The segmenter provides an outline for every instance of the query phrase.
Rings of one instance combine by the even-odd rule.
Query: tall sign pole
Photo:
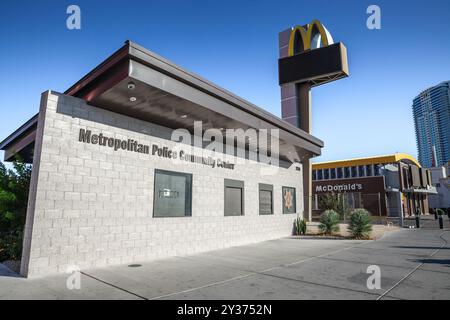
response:
[[[311,92],[312,87],[346,77],[349,75],[348,68],[346,47],[341,43],[334,43],[330,33],[318,20],[314,20],[309,25],[293,27],[283,31],[279,35],[279,83],[281,87],[281,96],[282,118],[287,122],[310,134],[311,134],[311,119],[312,115]],[[300,160],[302,165],[303,177],[304,210],[311,222],[312,215],[312,175],[310,157],[306,156]]]

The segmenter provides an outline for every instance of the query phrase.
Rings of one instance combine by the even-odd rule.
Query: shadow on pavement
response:
[[[426,264],[437,264],[450,266],[450,259],[419,259],[415,262]]]
[[[0,264],[0,277],[10,277],[17,278],[21,278],[23,277],[19,274],[18,274],[11,270],[7,267],[1,263]]]
[[[450,248],[444,247],[426,246],[392,246],[392,248],[410,249],[422,249],[437,250],[435,249],[444,250],[450,250]]]

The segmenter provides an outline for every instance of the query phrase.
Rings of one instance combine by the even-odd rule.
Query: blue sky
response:
[[[307,23],[316,18],[322,21],[331,32],[335,40],[343,42],[348,50],[351,77],[313,89],[313,134],[326,142],[320,161],[401,152],[407,152],[417,157],[411,107],[412,100],[421,90],[450,78],[450,1],[374,1],[357,0],[327,1],[323,0],[267,1],[138,1],[134,0],[120,1],[47,1],[36,1],[1,1],[0,6],[0,32],[2,43],[0,54],[0,96],[0,140],[5,137],[38,111],[40,93],[48,89],[64,91],[123,44],[126,39],[130,39],[275,114],[280,116],[280,95],[277,76],[278,32],[294,25]],[[81,7],[82,30],[71,31],[66,28],[66,9],[72,3]],[[371,3],[381,6],[382,30],[368,30],[366,26],[366,9]]]

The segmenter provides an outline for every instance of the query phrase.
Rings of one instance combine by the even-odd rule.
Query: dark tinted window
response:
[[[365,175],[364,166],[360,166],[359,165],[358,170],[359,177],[364,177]]]
[[[348,167],[344,167],[344,178],[350,178],[350,168]]]
[[[376,164],[374,166],[374,175],[377,176],[381,175],[381,166],[382,165]]]
[[[353,166],[352,168],[351,166],[351,177],[357,177],[357,167]]]
[[[273,214],[273,186],[271,185],[263,184],[259,184],[259,212],[262,216],[263,215]]]
[[[154,200],[153,217],[170,217],[191,216],[192,189],[192,175],[190,174],[175,172],[160,170],[155,170],[154,193]]]
[[[330,179],[336,179],[336,170],[337,169],[334,168],[330,169]]]
[[[317,172],[317,180],[322,180],[323,178],[322,174],[322,170],[319,169]]]
[[[236,180],[225,179],[224,197],[224,212],[225,216],[236,216],[244,214],[244,182]]]

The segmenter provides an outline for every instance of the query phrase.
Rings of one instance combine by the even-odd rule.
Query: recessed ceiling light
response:
[[[127,86],[129,90],[131,90],[135,89],[136,85],[135,86],[134,82],[129,82]]]
[[[132,102],[134,102],[138,99],[137,98],[133,96],[128,99]]]

